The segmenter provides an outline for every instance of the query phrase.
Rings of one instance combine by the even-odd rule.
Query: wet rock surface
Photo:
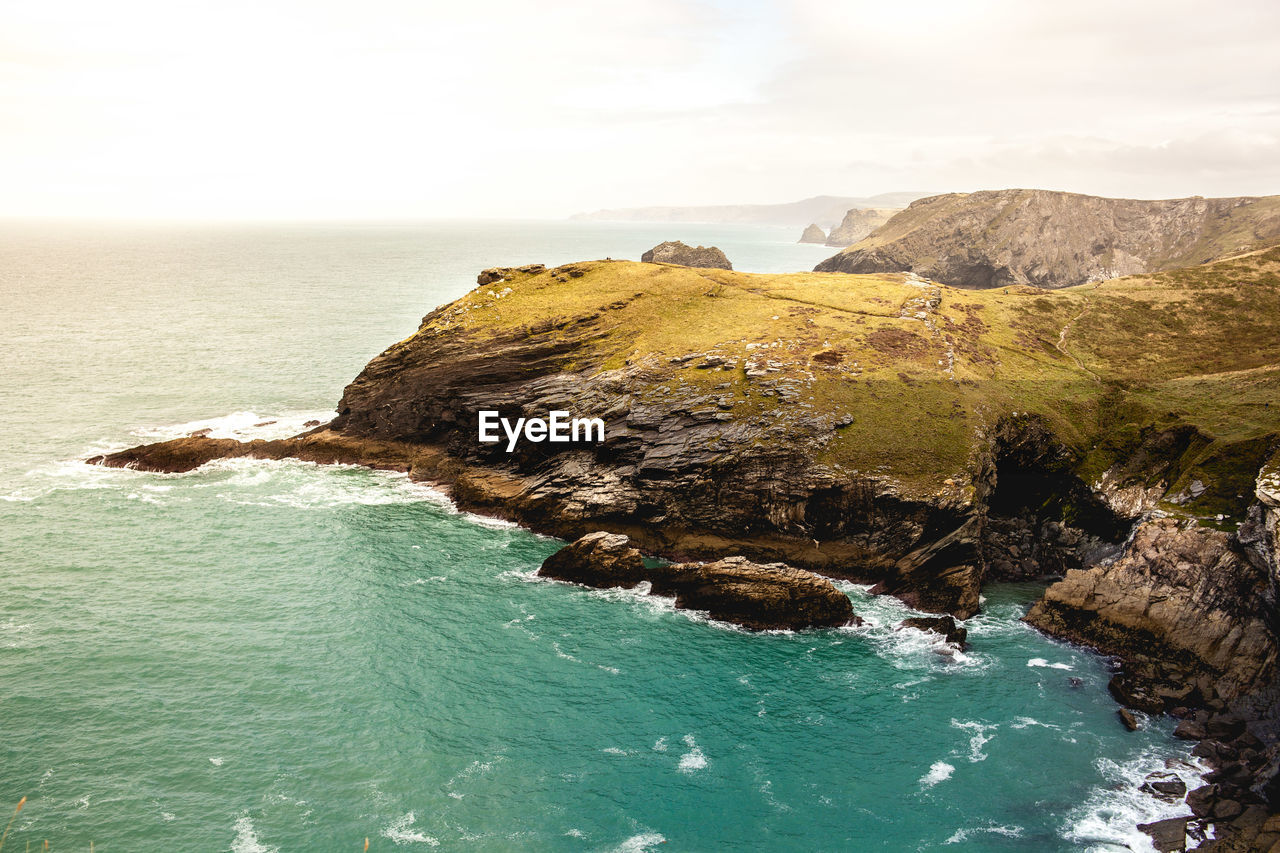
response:
[[[709,563],[687,563],[647,566],[641,555],[626,536],[600,532],[585,535],[546,559],[538,573],[543,576],[601,588],[619,587],[632,588],[647,580],[652,594],[674,596],[677,608],[706,611],[712,618],[756,630],[819,628],[861,624],[847,597],[826,578],[779,563],[759,565],[741,557],[729,557]]]

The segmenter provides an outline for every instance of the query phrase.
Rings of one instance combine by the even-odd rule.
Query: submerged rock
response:
[[[718,247],[689,246],[680,241],[668,241],[657,245],[643,254],[641,259],[643,263],[658,263],[673,264],[690,267],[732,270],[732,265],[724,253]]]
[[[630,589],[647,580],[653,594],[674,596],[677,608],[707,611],[711,617],[755,630],[835,627],[862,622],[853,612],[849,599],[826,578],[779,563],[757,564],[738,556],[707,563],[681,563],[646,567],[640,553],[625,535],[596,532],[585,535],[546,559],[537,574],[599,588],[621,587]]]

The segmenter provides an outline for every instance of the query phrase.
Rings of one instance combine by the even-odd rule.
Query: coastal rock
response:
[[[583,536],[546,559],[537,573],[541,576],[601,588],[631,588],[649,578],[641,552],[632,546],[627,536],[598,531]]]
[[[545,264],[530,264],[519,267],[498,267],[482,270],[477,277],[478,285],[483,286],[503,281],[513,280],[519,277],[539,274],[545,271]]]
[[[1137,825],[1139,830],[1151,837],[1153,847],[1160,853],[1175,853],[1186,849],[1188,817],[1174,817],[1150,823]]]
[[[619,587],[629,588],[648,580],[654,595],[674,596],[677,608],[707,611],[712,618],[756,630],[834,627],[860,623],[848,599],[830,581],[815,574],[778,563],[761,565],[737,556],[708,563],[681,563],[646,567],[638,549],[632,547],[627,536],[597,532],[582,537],[546,559],[538,573],[544,576],[600,588]]]
[[[826,242],[827,236],[820,226],[816,224],[810,224],[804,230],[798,242],[801,243],[811,243],[822,244]]]
[[[1055,348],[1069,322],[1080,328],[1081,293],[969,293],[901,276],[867,276],[833,291],[824,277],[768,275],[617,261],[580,262],[547,270],[500,268],[501,278],[429,313],[415,334],[382,352],[347,386],[333,422],[291,439],[246,443],[184,438],[103,456],[101,464],[183,472],[216,457],[245,456],[363,464],[400,471],[449,491],[459,507],[516,521],[535,531],[571,540],[600,529],[627,535],[642,553],[681,563],[735,555],[867,584],[927,611],[965,618],[977,612],[983,582],[1058,573],[1105,560],[1125,538],[1132,520],[1116,514],[1094,488],[1103,472],[1114,471],[1121,487],[1148,470],[1175,489],[1195,478],[1207,486],[1195,509],[1212,500],[1232,517],[1243,476],[1252,485],[1262,438],[1230,457],[1231,443],[1213,441],[1208,423],[1280,433],[1280,407],[1251,406],[1246,424],[1220,406],[1222,388],[1252,372],[1280,336],[1280,311],[1256,310],[1249,326],[1218,321],[1243,299],[1263,308],[1280,301],[1280,250],[1195,270],[1212,288],[1172,275],[1111,284],[1087,295],[1098,322],[1073,350],[1086,369]],[[495,410],[514,421],[566,410],[606,422],[604,442],[480,441],[478,412]],[[1142,317],[1160,317],[1143,302],[1155,289],[1161,305],[1173,298],[1203,307],[1194,335],[1166,346],[1140,323],[1112,321],[1137,304]],[[1147,410],[1125,383],[1139,383],[1145,394],[1169,376],[1178,383],[1180,415]],[[1152,701],[1186,706],[1199,682],[1186,682]],[[1036,412],[1008,410],[1029,390],[1022,377],[1044,373],[1031,390]],[[1186,440],[1148,441],[1156,422]],[[1140,692],[1122,680],[1116,689],[1135,697]],[[1188,382],[1203,368],[1214,381]]]
[[[853,208],[846,212],[840,224],[833,228],[825,241],[825,245],[839,248],[851,245],[865,238],[900,212],[901,208]]]
[[[949,616],[939,617],[913,617],[906,619],[899,623],[899,628],[911,628],[922,631],[932,632],[943,636],[947,642],[952,644],[961,649],[965,648],[967,637],[967,629],[958,625],[953,617]]]
[[[643,253],[641,260],[645,263],[656,263],[673,264],[690,267],[731,270],[732,266],[723,252],[718,247],[691,247],[680,241],[666,241]]]
[[[868,236],[815,267],[816,271],[858,273],[912,271],[923,277],[958,287],[987,288],[1023,285],[1046,288],[1061,288],[1139,273],[1188,267],[1280,242],[1280,196],[1207,199],[1199,197],[1156,201],[1113,199],[1042,190],[1014,189],[948,194],[918,200]]]
[[[1160,771],[1146,775],[1141,790],[1168,802],[1177,802],[1183,799],[1188,791],[1185,782],[1175,773],[1167,771]]]
[[[1051,586],[1029,612],[1025,621],[1052,635],[1094,647],[1124,659],[1125,673],[1113,682],[1112,692],[1127,704],[1150,711],[1231,699],[1267,684],[1276,672],[1277,645],[1272,629],[1268,578],[1246,559],[1229,534],[1168,519],[1143,522],[1135,532],[1122,558],[1111,565],[1067,572],[1065,579]]]

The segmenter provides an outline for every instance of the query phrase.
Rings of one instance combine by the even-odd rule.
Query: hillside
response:
[[[196,438],[123,452],[105,462],[179,471],[224,455],[285,455],[382,465],[451,486],[458,501],[569,538],[601,528],[627,534],[649,553],[681,557],[738,553],[881,584],[926,609],[972,614],[983,579],[1074,568],[1121,540],[1133,517],[1150,508],[1224,525],[1241,520],[1251,504],[1255,479],[1280,432],[1280,313],[1280,248],[1206,266],[1048,292],[1028,287],[969,292],[906,275],[758,274],[610,260],[484,275],[489,283],[428,315],[417,333],[375,358],[345,391],[334,423],[292,443],[220,444]],[[513,452],[476,441],[477,413],[484,408],[532,418],[557,408],[607,421],[606,440],[597,446],[520,443]],[[1001,557],[1015,540],[1036,551],[1032,563]],[[1048,522],[1061,525],[1050,542],[1028,539]]]
[[[570,218],[580,221],[664,222],[678,223],[755,224],[803,227],[813,222],[828,230],[840,222],[848,211],[854,208],[900,208],[928,194],[923,192],[892,192],[869,197],[819,196],[790,203],[698,206],[659,206],[600,210],[576,215]]]
[[[908,271],[959,287],[984,288],[1017,285],[1058,288],[1138,274],[1192,266],[1280,243],[1280,196],[1148,201],[1104,198],[1051,191],[1016,189],[936,196],[916,201],[877,230],[816,267],[818,271],[861,273]]]

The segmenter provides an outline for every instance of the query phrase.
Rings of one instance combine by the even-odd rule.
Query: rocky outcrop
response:
[[[691,247],[680,241],[666,241],[643,253],[641,260],[645,263],[677,264],[682,266],[731,270],[732,266],[722,250],[716,247]]]
[[[1280,243],[1280,196],[1149,201],[1104,198],[1041,190],[1016,189],[936,196],[916,201],[877,230],[816,267],[816,271],[856,273],[907,271],[958,287],[987,288],[1017,285],[1058,288],[1130,275],[1191,266]]]
[[[642,556],[626,536],[599,532],[586,535],[546,559],[538,573],[543,576],[601,588],[619,587],[632,588],[647,580],[654,595],[674,596],[677,608],[705,611],[713,618],[756,630],[820,628],[860,624],[847,597],[825,578],[780,563],[761,565],[739,557],[729,557],[709,563],[690,563],[646,566]]]
[[[893,216],[900,212],[901,208],[853,208],[846,212],[840,224],[833,228],[825,240],[825,245],[838,248],[849,246],[861,240],[889,221]]]
[[[1124,670],[1112,682],[1112,691],[1126,705],[1153,712],[1200,706],[1241,697],[1268,684],[1276,672],[1277,644],[1272,625],[1273,600],[1268,577],[1251,562],[1229,534],[1170,519],[1158,519],[1140,524],[1122,557],[1113,564],[1068,572],[1065,578],[1049,588],[1025,618],[1027,622],[1055,636],[1087,645],[1123,658]]]
[[[482,270],[477,277],[477,283],[482,286],[513,279],[519,276],[525,276],[540,273],[546,270],[544,264],[531,264],[519,267],[498,267]]]
[[[908,628],[935,633],[942,636],[947,642],[961,649],[965,647],[967,639],[967,629],[958,625],[953,617],[949,616],[939,617],[912,617],[904,620],[899,624],[899,628]]]
[[[1207,485],[1198,502],[1171,506],[1191,513],[1212,497],[1232,512],[1240,472],[1255,464],[1254,450],[1220,465],[1210,429],[1257,430],[1279,414],[1259,403],[1237,427],[1219,395],[1241,376],[1240,394],[1257,394],[1258,361],[1273,358],[1280,312],[1258,310],[1249,325],[1213,322],[1246,293],[1255,306],[1274,304],[1280,253],[1231,264],[1212,289],[1171,280],[1158,294],[1160,305],[1176,298],[1202,306],[1205,327],[1170,350],[1158,348],[1141,324],[1099,321],[1089,332],[1089,373],[1055,348],[1063,325],[1079,313],[1078,294],[968,293],[897,276],[874,276],[832,293],[823,277],[755,275],[672,265],[601,261],[489,271],[489,283],[426,316],[418,332],[376,357],[345,390],[333,423],[289,440],[242,443],[191,437],[105,455],[102,464],[171,471],[188,470],[216,457],[237,456],[356,463],[397,470],[447,489],[462,508],[514,520],[536,531],[571,540],[600,529],[627,535],[641,552],[681,563],[733,555],[866,583],[924,610],[966,618],[978,611],[983,582],[1054,574],[1088,565],[1123,541],[1129,523],[1095,493],[1102,471],[1126,489],[1134,459],[1177,458],[1181,467],[1163,479],[1171,490],[1193,477]],[[478,429],[481,411],[496,411],[513,421],[561,411],[605,421],[603,442],[482,441]],[[1175,373],[1180,415],[1151,412],[1124,395],[1130,362],[1148,400],[1163,369]],[[1122,282],[1091,296],[1094,312],[1112,304],[1128,310],[1153,291],[1144,279],[1128,290]],[[1181,417],[1194,441],[1163,444],[1143,439],[1149,420]],[[1194,382],[1194,351],[1204,351],[1213,382]],[[1142,482],[1158,504],[1162,489]],[[1249,347],[1232,346],[1248,331]]]
[[[827,236],[821,227],[816,224],[810,224],[804,230],[798,242],[801,243],[811,243],[822,244],[826,242]]]

